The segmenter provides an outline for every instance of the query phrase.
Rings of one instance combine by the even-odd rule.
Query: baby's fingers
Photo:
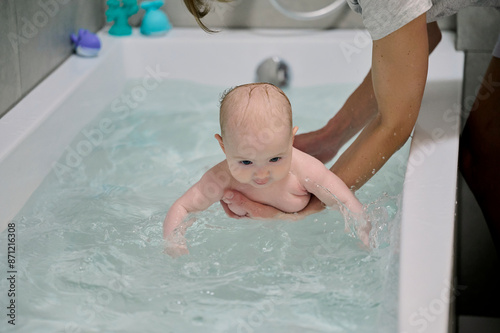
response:
[[[174,258],[187,254],[189,254],[189,251],[187,247],[187,243],[185,238],[181,235],[177,234],[177,235],[170,237],[168,237],[165,241],[164,253],[165,253]]]
[[[171,245],[165,247],[164,252],[173,258],[175,258],[179,257],[183,255],[189,254],[189,251],[185,245],[171,246]]]

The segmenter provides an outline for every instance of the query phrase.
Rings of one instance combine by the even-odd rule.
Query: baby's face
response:
[[[263,128],[256,130],[248,129],[244,131],[233,131],[224,138],[224,142],[225,152],[231,174],[238,182],[251,185],[258,188],[263,188],[286,177],[290,170],[292,155],[292,147],[293,139],[296,129],[291,132],[289,127],[284,126],[273,130]]]

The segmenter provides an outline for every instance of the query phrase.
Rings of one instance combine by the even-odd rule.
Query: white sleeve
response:
[[[362,15],[363,22],[366,28],[369,32],[373,40],[377,40],[386,36],[402,27],[422,14],[427,12],[432,6],[432,0],[346,0],[351,8]]]

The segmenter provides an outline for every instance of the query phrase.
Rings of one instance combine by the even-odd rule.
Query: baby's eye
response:
[[[273,158],[272,158],[268,161],[275,163],[273,162],[278,162],[281,158],[282,157],[275,157]]]
[[[252,163],[253,162],[246,160],[244,160],[239,162],[242,164],[245,165],[251,165]]]

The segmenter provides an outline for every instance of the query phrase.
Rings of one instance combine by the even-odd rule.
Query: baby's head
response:
[[[286,96],[279,88],[267,83],[256,83],[239,86],[224,93],[221,99],[220,108],[220,117],[221,135],[217,134],[216,136],[226,156],[232,176],[241,183],[246,183],[258,187],[263,187],[280,180],[287,176],[290,169],[293,139],[298,127],[292,126],[292,115],[290,102]]]

